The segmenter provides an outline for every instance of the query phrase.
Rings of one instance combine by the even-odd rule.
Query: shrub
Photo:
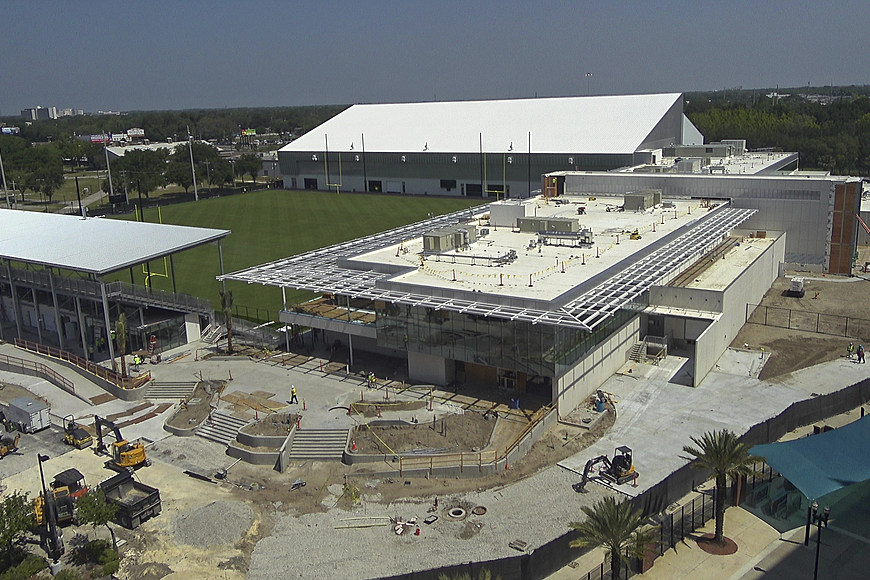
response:
[[[0,580],[25,580],[35,575],[48,567],[48,563],[44,559],[32,554],[23,555],[23,551],[13,555],[14,565],[0,574]]]

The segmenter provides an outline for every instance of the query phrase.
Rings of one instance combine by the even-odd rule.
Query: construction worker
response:
[[[853,342],[850,342],[848,346],[848,359],[852,359],[855,350]]]
[[[859,344],[859,345],[857,349],[857,355],[858,363],[862,364],[865,363],[865,350],[862,344]]]
[[[291,389],[291,397],[290,404],[298,404],[297,391],[295,385],[293,385]]]

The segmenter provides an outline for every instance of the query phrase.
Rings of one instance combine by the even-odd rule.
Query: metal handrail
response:
[[[69,352],[37,343],[15,338],[14,342],[15,346],[24,350],[67,362],[122,389],[137,389],[148,383],[151,379],[150,370],[136,377],[124,378],[116,372],[101,366]]]
[[[68,379],[42,363],[37,362],[8,355],[0,354],[0,367],[17,368],[32,371],[52,383],[72,394],[76,394],[74,383]]]

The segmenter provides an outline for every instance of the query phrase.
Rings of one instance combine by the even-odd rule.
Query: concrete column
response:
[[[285,349],[289,354],[289,328],[286,322],[284,327],[285,335]],[[286,293],[286,289],[283,285],[281,288],[282,294],[283,310],[286,311],[287,309]]]
[[[353,344],[352,335],[348,333],[349,349],[349,367],[353,367],[354,363],[353,358]]]
[[[62,325],[58,300],[52,271],[49,269],[48,271],[52,297],[58,334],[59,347],[61,350],[65,350],[64,329]]]
[[[75,301],[76,311],[82,344],[83,356],[86,360],[88,357],[88,352],[86,336],[86,329],[84,320],[81,309],[81,300],[78,296],[74,298]]]
[[[117,364],[115,358],[113,341],[111,339],[111,326],[109,312],[109,307],[107,297],[105,282],[102,276],[99,281],[101,290],[101,296],[103,308],[105,326],[107,334],[107,340],[113,371],[117,372]]]
[[[11,263],[8,259],[6,263],[8,276],[9,278],[13,304],[13,313],[15,318],[17,333],[17,338],[22,339],[20,304],[19,304],[11,266]]]
[[[36,316],[37,328],[38,342],[43,345],[43,339],[41,329],[41,316],[39,308],[38,300],[36,292],[36,288],[31,286],[30,288],[35,312]]]

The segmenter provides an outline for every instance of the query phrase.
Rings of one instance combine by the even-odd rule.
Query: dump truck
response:
[[[26,397],[17,397],[11,401],[6,412],[6,418],[16,426],[19,431],[26,433],[33,433],[49,427],[50,425],[50,416],[49,418],[50,407],[47,403]]]
[[[133,474],[130,470],[124,470],[100,483],[99,487],[105,495],[107,501],[118,505],[119,508],[114,519],[116,523],[128,529],[135,529],[143,522],[150,518],[159,514],[161,510],[161,502],[159,490],[135,480]]]

